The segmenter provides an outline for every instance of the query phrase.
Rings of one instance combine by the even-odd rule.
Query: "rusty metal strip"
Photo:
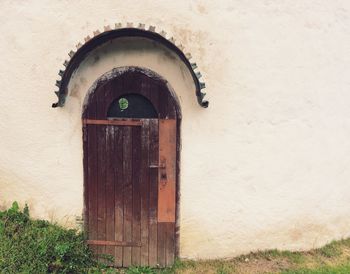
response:
[[[136,242],[118,241],[112,241],[94,240],[87,240],[87,244],[90,245],[95,245],[112,246],[134,246],[141,247],[141,242]]]
[[[83,123],[84,125],[88,124],[99,125],[109,125],[126,126],[142,126],[143,123],[142,120],[101,120],[87,119],[83,119]]]
[[[158,195],[158,223],[168,222],[171,223],[175,223],[176,217],[176,156],[176,120],[168,119],[160,119],[159,122],[159,166],[163,168],[157,169],[159,170]]]

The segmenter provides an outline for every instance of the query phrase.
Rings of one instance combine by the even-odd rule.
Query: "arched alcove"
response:
[[[187,109],[192,112],[201,110],[196,107],[196,102],[189,94],[195,87],[192,77],[184,63],[179,58],[179,57],[163,45],[141,37],[125,37],[112,40],[100,46],[88,54],[73,74],[69,82],[67,89],[67,98],[65,108],[69,111],[75,111],[71,108],[84,108],[85,102],[86,94],[97,78],[101,77],[105,73],[117,67],[132,66],[136,66],[146,68],[155,72],[163,77],[170,85],[174,93],[181,103],[182,108]]]

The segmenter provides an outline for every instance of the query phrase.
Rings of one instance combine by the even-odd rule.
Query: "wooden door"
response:
[[[108,254],[114,256],[114,266],[146,265],[155,266],[168,266],[174,262],[176,250],[176,234],[175,230],[176,208],[178,122],[177,117],[176,103],[172,97],[165,82],[138,68],[132,68],[115,71],[112,76],[100,81],[90,94],[83,114],[85,205],[85,221],[88,234],[88,243],[97,255]]]

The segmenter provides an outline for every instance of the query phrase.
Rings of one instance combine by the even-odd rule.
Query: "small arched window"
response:
[[[114,100],[108,108],[107,117],[110,118],[158,118],[157,112],[152,103],[145,97],[141,95],[137,94],[126,94]]]

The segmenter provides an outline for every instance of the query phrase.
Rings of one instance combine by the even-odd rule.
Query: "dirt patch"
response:
[[[237,264],[235,267],[235,273],[244,274],[254,274],[271,273],[278,272],[284,270],[289,269],[293,266],[292,265],[287,259],[269,260],[265,259],[254,259],[246,262],[242,262]]]

